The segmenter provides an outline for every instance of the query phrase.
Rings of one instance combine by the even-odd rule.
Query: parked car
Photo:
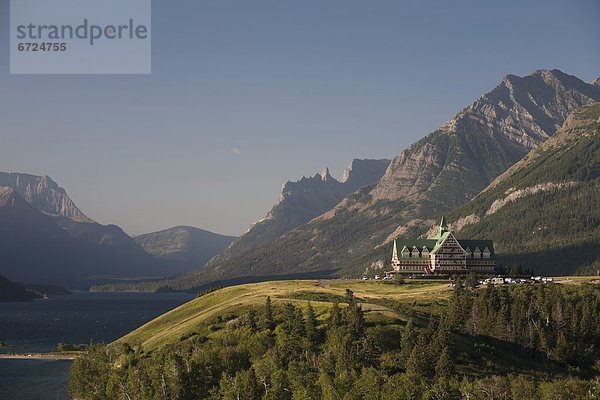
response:
[[[376,280],[380,280],[381,278],[381,276],[379,275],[375,275],[374,279]]]
[[[369,278],[367,276],[363,276],[362,279],[363,281],[367,281]]]

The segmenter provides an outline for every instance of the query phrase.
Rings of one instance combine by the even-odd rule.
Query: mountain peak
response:
[[[327,167],[326,166],[320,174],[322,180],[325,181],[326,181],[332,178],[330,174],[329,168]]]
[[[343,173],[340,183],[350,184],[354,186],[355,190],[361,187],[374,184],[373,177],[377,176],[382,177],[391,162],[387,159],[353,159],[351,163],[346,168]]]
[[[27,201],[32,206],[42,212],[49,215],[66,217],[77,222],[84,222],[89,223],[94,222],[78,209],[74,203],[69,197],[64,189],[57,184],[53,179],[46,175],[41,176],[19,173],[8,173],[0,172],[0,186],[6,186],[10,187]]]
[[[372,193],[374,199],[402,199],[412,201],[431,201],[434,197],[446,207],[452,207],[474,196],[501,173],[551,136],[563,123],[570,113],[581,106],[600,99],[600,86],[592,85],[556,69],[542,69],[526,76],[506,75],[498,85],[461,111],[452,119],[427,137],[409,147],[397,157]],[[442,189],[456,172],[458,166],[468,172],[470,182],[465,188],[465,192],[455,192],[452,202],[448,196],[440,196],[439,193],[450,192],[452,189]]]

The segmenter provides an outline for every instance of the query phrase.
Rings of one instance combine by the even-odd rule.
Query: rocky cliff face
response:
[[[27,206],[27,202],[20,196],[10,187],[4,186],[0,186],[0,208],[8,207],[12,207],[16,208],[20,206],[23,207]]]
[[[429,219],[464,203],[475,196],[499,175],[554,133],[570,112],[586,104],[600,99],[600,87],[585,82],[556,70],[542,70],[525,77],[508,75],[490,92],[482,96],[438,129],[400,153],[392,162],[378,184],[371,190],[362,190],[348,196],[330,211],[275,240],[270,244],[239,255],[225,263],[213,263],[193,277],[199,282],[240,276],[267,275],[320,270],[336,268],[340,276],[359,273],[379,257],[388,257],[380,245],[396,231],[411,236],[422,232],[429,224]]]
[[[177,263],[181,272],[190,270],[203,265],[209,260],[228,246],[236,237],[222,235],[193,227],[187,226],[179,226],[157,232],[150,233],[141,235],[134,238],[137,243],[147,252],[159,258]]]
[[[340,182],[346,185],[346,189],[348,193],[356,192],[359,188],[375,184],[383,175],[390,164],[390,160],[354,159],[344,171]]]
[[[492,91],[481,97],[427,137],[411,146],[394,159],[381,181],[371,193],[374,200],[392,200],[401,198],[411,201],[432,201],[435,205],[453,207],[474,196],[492,180],[553,134],[571,112],[585,104],[600,99],[600,90],[596,87],[557,70],[541,70],[523,78],[508,74]],[[463,184],[460,191],[453,190],[459,182]]]
[[[74,203],[68,196],[65,190],[61,187],[48,176],[39,176],[17,173],[8,173],[0,172],[0,186],[7,186],[12,188],[18,193],[34,207],[47,214],[54,216],[62,216],[78,222],[94,222],[76,207]]]
[[[264,219],[258,222],[246,233],[232,243],[225,251],[210,262],[211,265],[222,263],[245,252],[267,244],[293,229],[307,222],[329,210],[337,204],[347,195],[354,192],[362,187],[375,184],[381,177],[389,164],[389,160],[354,159],[344,172],[343,178],[340,182],[330,175],[328,168],[311,177],[304,177],[297,181],[289,181],[284,183],[278,203],[271,210]]]

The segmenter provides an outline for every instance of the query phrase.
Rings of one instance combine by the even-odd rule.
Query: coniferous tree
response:
[[[405,367],[408,360],[418,339],[418,336],[412,318],[407,323],[403,330],[401,338],[401,351],[400,358],[403,366]]]
[[[275,326],[275,322],[274,321],[272,304],[270,296],[267,296],[263,312],[262,319],[262,328],[264,329],[273,330]]]
[[[317,320],[312,304],[308,303],[305,314],[305,325],[306,337],[311,347],[311,350],[315,350],[314,349],[317,344],[318,340]]]
[[[448,379],[453,375],[454,371],[454,365],[448,348],[444,347],[441,352],[437,361],[435,368],[436,378]]]
[[[338,303],[334,301],[330,317],[328,321],[328,328],[331,329],[338,327],[342,325],[342,316],[340,308]]]

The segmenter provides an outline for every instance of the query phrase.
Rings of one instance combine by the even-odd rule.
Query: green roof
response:
[[[397,239],[396,242],[399,255],[401,258],[402,249],[405,247],[412,251],[413,247],[417,247],[421,251],[424,246],[431,252],[434,247],[435,247],[436,241],[435,239]],[[419,254],[420,256],[420,251]]]
[[[460,246],[461,245],[465,251],[468,246],[472,253],[478,246],[482,253],[486,247],[490,250],[490,258],[495,257],[495,253],[492,240],[469,240],[459,239]]]
[[[399,255],[401,257],[402,248],[407,247],[410,251],[415,245],[420,251],[424,246],[427,247],[430,253],[435,253],[452,232],[444,232],[440,239],[397,239],[396,242]],[[459,243],[464,250],[468,248],[473,252],[478,246],[482,253],[487,246],[490,252],[490,258],[495,258],[495,253],[492,240],[479,240],[457,239]]]

